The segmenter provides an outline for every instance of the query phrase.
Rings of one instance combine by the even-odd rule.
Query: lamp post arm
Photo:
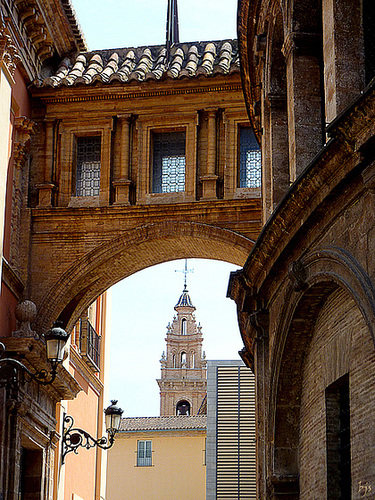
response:
[[[17,372],[19,371],[31,380],[35,380],[42,385],[49,385],[55,380],[56,376],[56,366],[52,364],[52,370],[49,374],[45,369],[38,371],[40,372],[33,373],[22,363],[16,359],[8,358],[0,359],[0,370],[7,367],[11,367],[14,368],[13,374],[8,373],[8,375],[4,378],[0,377],[0,387],[4,387],[10,384],[14,381]]]
[[[62,463],[64,464],[66,455],[71,452],[78,454],[78,448],[82,447],[88,449],[92,448],[96,446],[106,450],[112,447],[115,439],[114,434],[110,434],[109,437],[102,437],[98,439],[93,438],[87,431],[79,428],[73,428],[74,420],[72,416],[64,414],[63,420],[62,443]]]

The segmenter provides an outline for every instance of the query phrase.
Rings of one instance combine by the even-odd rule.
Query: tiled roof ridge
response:
[[[205,428],[207,419],[206,415],[194,415],[190,416],[182,415],[173,415],[171,416],[141,417],[128,417],[122,418],[121,422],[120,431],[152,430],[169,430],[200,429]]]
[[[169,58],[164,45],[145,46],[97,50],[78,53],[72,62],[68,57],[62,61],[56,73],[39,82],[39,86],[50,86],[55,87],[82,84],[88,85],[96,81],[104,83],[110,83],[116,81],[124,83],[133,81],[159,80],[163,78],[170,78],[195,77],[200,75],[209,76],[217,74],[228,74],[234,71],[239,72],[238,44],[236,39],[225,39],[227,40],[200,42],[184,42],[176,44],[171,48]]]
[[[184,420],[188,419],[192,420],[194,419],[198,420],[202,418],[202,417],[206,417],[206,415],[199,414],[197,415],[180,415],[160,416],[156,416],[138,417],[140,416],[134,417],[124,417],[121,419],[122,421],[141,420],[149,420],[149,421],[157,419],[158,421],[165,420],[180,420],[178,419]]]

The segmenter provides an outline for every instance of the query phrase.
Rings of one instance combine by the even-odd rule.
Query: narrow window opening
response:
[[[327,464],[327,500],[351,500],[351,460],[350,437],[350,411],[349,388],[349,378],[347,374],[326,389],[326,442]]]
[[[184,317],[181,322],[181,335],[187,335],[187,321]]]
[[[261,186],[261,153],[259,145],[251,128],[250,127],[240,126],[239,129],[239,188],[256,188]]]
[[[151,466],[152,464],[152,442],[151,440],[148,440],[144,441],[138,441],[137,446],[137,466]]]
[[[187,357],[186,352],[182,352],[181,355],[181,365],[182,367],[186,367],[187,365]]]
[[[87,137],[77,137],[77,155],[76,178],[76,196],[98,196],[100,191],[100,180],[101,158],[101,136],[89,136]]]
[[[185,132],[170,132],[166,133],[153,133],[153,154],[152,191],[155,193],[162,193],[181,192],[185,191],[185,164],[186,160],[185,153]]]

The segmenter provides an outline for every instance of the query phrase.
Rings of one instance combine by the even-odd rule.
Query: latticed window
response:
[[[137,466],[151,466],[152,464],[152,443],[151,439],[146,441],[138,441],[137,450]]]
[[[152,191],[155,193],[160,193],[181,192],[185,191],[185,132],[169,132],[165,133],[153,133],[153,160],[152,183]]]
[[[239,187],[256,188],[261,186],[261,154],[259,146],[254,134],[251,128],[241,126],[239,129]]]
[[[76,180],[76,196],[98,196],[100,189],[100,178],[101,156],[101,136],[90,136],[86,137],[77,137],[77,157]]]

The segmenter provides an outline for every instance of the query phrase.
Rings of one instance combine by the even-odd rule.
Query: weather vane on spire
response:
[[[184,273],[184,291],[186,291],[187,287],[187,274],[189,273],[193,273],[194,271],[194,269],[193,268],[189,269],[187,267],[187,259],[185,259],[185,266],[183,270],[175,270],[175,272],[180,272]]]

